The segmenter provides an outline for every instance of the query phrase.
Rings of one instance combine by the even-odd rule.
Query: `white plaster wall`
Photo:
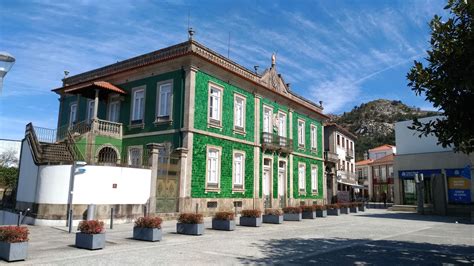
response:
[[[17,201],[28,202],[34,202],[36,193],[36,189],[38,168],[35,164],[33,160],[32,153],[29,146],[28,142],[25,138],[22,142],[23,143],[20,158],[20,167],[17,192]]]
[[[444,148],[440,145],[437,145],[438,139],[433,135],[428,136],[418,137],[419,133],[413,130],[406,128],[412,124],[412,120],[395,123],[395,134],[397,151],[397,155],[409,154],[422,153],[439,152],[446,151],[452,151],[452,148]],[[435,117],[430,117],[419,119],[420,122],[425,123],[429,121],[434,120],[437,118],[442,118],[442,116],[433,116]]]
[[[85,166],[85,173],[75,175],[73,198],[73,204],[145,204],[149,197],[151,176],[151,170],[147,169],[141,169],[120,167],[104,166]],[[58,165],[54,166],[41,166],[39,171],[38,190],[37,196],[35,202],[46,204],[66,204],[68,199],[69,183],[70,177],[71,165]],[[117,184],[117,188],[113,188],[113,184]]]

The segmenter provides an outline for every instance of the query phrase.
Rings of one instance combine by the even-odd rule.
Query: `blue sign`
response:
[[[446,175],[448,183],[448,201],[451,203],[463,203],[469,204],[471,201],[471,189],[470,191],[471,184],[471,180],[470,167],[469,166],[459,169],[446,169]]]
[[[441,169],[430,169],[426,170],[407,170],[399,171],[399,178],[402,179],[414,179],[415,175],[418,174],[423,174],[423,177],[426,178],[431,178],[432,175],[437,174],[441,174]]]

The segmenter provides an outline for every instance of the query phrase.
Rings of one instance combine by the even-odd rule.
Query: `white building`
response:
[[[471,179],[473,173],[472,164],[467,154],[453,152],[452,148],[445,148],[437,144],[438,140],[434,135],[419,137],[419,133],[407,128],[412,124],[412,120],[395,123],[395,129],[397,152],[395,159],[394,169],[395,175],[395,204],[416,205],[416,186],[414,178],[417,173],[420,177],[423,173],[424,195],[424,201],[428,209],[438,214],[468,214],[474,199],[473,195],[474,185]],[[440,116],[418,119],[423,123],[436,119],[442,119],[441,115]]]

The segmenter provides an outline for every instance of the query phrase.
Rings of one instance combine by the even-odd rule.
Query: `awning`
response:
[[[337,181],[338,183],[346,185],[351,186],[354,188],[363,188],[361,189],[367,188],[363,185],[355,184],[342,181]]]
[[[94,99],[95,97],[95,89],[99,89],[99,98],[103,98],[109,93],[115,93],[124,95],[127,94],[125,91],[110,83],[105,81],[98,81],[90,83],[84,84],[78,87],[68,88],[70,89],[65,89],[64,92],[70,94],[78,94],[82,96],[87,98]]]

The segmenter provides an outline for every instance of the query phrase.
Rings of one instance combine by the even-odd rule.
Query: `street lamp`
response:
[[[69,232],[70,234],[72,230],[73,216],[73,204],[72,206],[73,201],[74,185],[75,179],[75,175],[78,174],[82,174],[86,172],[86,169],[83,167],[87,165],[87,163],[83,161],[74,161],[71,168],[70,182],[69,187],[69,191],[67,209],[67,219],[66,223],[69,228]]]
[[[15,58],[13,56],[6,52],[0,52],[0,96],[2,91],[3,85],[3,79],[7,73],[11,68],[15,62]]]
[[[423,188],[424,190],[424,186],[423,181],[424,183],[424,177],[423,173],[417,174],[419,173],[417,173],[414,178],[416,183],[417,189],[417,212],[420,214],[424,214],[424,193]]]

